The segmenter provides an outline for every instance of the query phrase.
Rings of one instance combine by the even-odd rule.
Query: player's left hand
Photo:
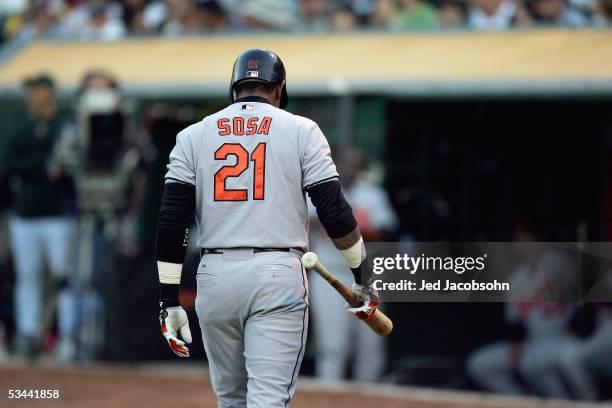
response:
[[[162,308],[159,318],[161,328],[161,332],[166,339],[171,350],[179,357],[189,357],[189,350],[185,345],[185,343],[190,344],[192,341],[192,336],[190,331],[188,318],[184,309],[180,306],[175,306],[173,307]],[[179,340],[176,333],[180,333],[183,341]]]
[[[346,310],[360,319],[366,320],[371,318],[380,304],[379,296],[377,290],[370,286],[365,286],[353,283],[351,289],[356,298],[354,302],[348,303],[346,305]]]

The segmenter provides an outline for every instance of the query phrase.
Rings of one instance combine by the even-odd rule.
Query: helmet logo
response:
[[[246,74],[247,77],[250,78],[258,78],[258,71],[247,71]]]
[[[250,69],[258,69],[259,60],[250,59],[247,63],[247,68]]]

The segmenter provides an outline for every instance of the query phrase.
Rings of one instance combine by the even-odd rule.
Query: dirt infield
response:
[[[142,372],[134,368],[94,369],[63,369],[35,367],[18,367],[0,368],[0,406],[10,408],[42,407],[47,408],[138,408],[142,407],[153,408],[216,408],[216,403],[207,378],[190,375],[182,376],[166,372],[162,373]],[[390,397],[373,395],[351,390],[331,390],[319,389],[311,382],[305,381],[305,386],[298,385],[298,391],[292,404],[291,408],[353,408],[357,406],[375,406],[379,408],[464,408],[471,407],[478,408],[503,407],[507,408],[540,407],[565,407],[578,406],[573,404],[499,402],[485,397],[480,400],[460,398],[451,393],[446,396],[439,396],[436,391],[415,392],[412,397],[410,392],[389,392]],[[7,389],[44,389],[61,389],[61,400],[35,400],[23,401],[7,400]],[[386,395],[383,389],[380,394]]]

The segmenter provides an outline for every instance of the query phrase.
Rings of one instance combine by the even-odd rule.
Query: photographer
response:
[[[28,79],[24,82],[25,100],[29,116],[7,142],[2,172],[4,177],[9,180],[13,196],[13,215],[10,222],[11,247],[16,271],[16,282],[14,292],[17,330],[13,350],[19,357],[34,358],[47,328],[43,322],[43,313],[48,313],[48,309],[55,307],[54,296],[49,296],[50,304],[43,305],[42,286],[44,269],[48,269],[53,278],[52,293],[57,296],[58,320],[60,342],[57,351],[62,360],[71,360],[74,355],[73,329],[74,323],[73,295],[68,284],[72,266],[69,260],[70,247],[75,229],[74,216],[74,191],[72,181],[55,156],[65,128],[64,121],[58,112],[54,82],[49,76],[40,75]]]

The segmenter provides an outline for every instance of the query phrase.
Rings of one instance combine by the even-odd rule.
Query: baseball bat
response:
[[[358,300],[353,292],[341,282],[319,262],[318,257],[314,252],[307,252],[302,257],[302,263],[305,268],[314,270],[330,284],[349,304]],[[376,309],[372,317],[363,321],[375,332],[381,336],[388,336],[391,332],[393,328],[393,321],[381,311]]]

